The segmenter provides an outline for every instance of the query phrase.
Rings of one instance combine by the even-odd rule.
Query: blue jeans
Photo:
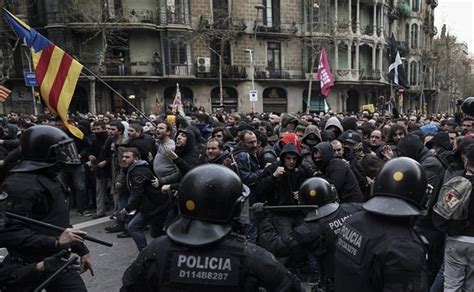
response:
[[[163,226],[167,216],[167,212],[162,212],[151,217],[145,217],[141,212],[137,212],[128,224],[128,230],[140,252],[143,249],[147,246],[147,242],[145,234],[143,230],[148,224],[150,228],[150,234],[152,238],[158,237],[164,234]]]
[[[448,292],[461,291],[471,291],[474,286],[474,243],[466,242],[449,237],[446,242],[445,255],[444,285],[444,291]],[[470,239],[473,240],[472,236]]]

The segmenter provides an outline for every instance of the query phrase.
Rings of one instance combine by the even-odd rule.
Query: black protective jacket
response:
[[[253,244],[247,242],[241,237],[231,234],[215,243],[199,247],[187,247],[173,242],[165,235],[154,240],[140,253],[138,257],[126,271],[123,276],[121,292],[135,291],[145,292],[150,291],[224,291],[228,292],[239,291],[259,291],[258,287],[263,287],[268,291],[303,291],[300,282],[267,251]]]
[[[331,146],[328,142],[322,142],[313,147],[313,152],[318,151],[322,156],[322,160],[318,162],[314,161],[318,171],[315,175],[328,181],[329,183],[334,185],[338,193],[340,199],[342,203],[351,202],[363,202],[363,196],[357,180],[351,169],[350,165],[339,158],[334,156],[334,152]]]
[[[293,255],[302,255],[307,256],[308,253],[312,254],[317,257],[321,267],[321,275],[324,280],[325,277],[334,278],[334,255],[336,240],[344,221],[354,213],[362,210],[361,205],[357,203],[347,203],[339,205],[339,208],[332,213],[319,219],[311,220],[305,219],[304,223],[297,227],[287,234],[279,235],[272,222],[270,216],[257,216],[259,236],[259,244],[277,257],[285,257]]]
[[[47,223],[66,228],[70,227],[69,214],[69,207],[64,187],[55,177],[54,173],[46,168],[28,172],[18,171],[14,168],[3,184],[3,190],[9,194],[8,201],[8,211]],[[55,246],[58,233],[54,231],[32,225],[28,225],[22,222],[14,220],[9,220],[4,230],[0,232],[0,245],[7,248],[10,255],[20,258],[27,263],[31,263],[38,262],[66,247],[59,248]],[[73,252],[81,256],[85,255],[89,252],[87,248],[84,244],[79,244],[71,246]]]
[[[340,231],[336,245],[335,260],[335,287],[337,292],[355,291],[374,292],[378,291],[391,292],[407,291],[424,292],[428,290],[428,279],[426,263],[426,253],[422,241],[411,227],[409,218],[398,218],[376,215],[362,210],[348,218]]]

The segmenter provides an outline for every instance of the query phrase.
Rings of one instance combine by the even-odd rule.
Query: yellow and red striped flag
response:
[[[68,110],[78,79],[83,67],[83,65],[78,62],[50,41],[7,10],[3,9],[3,14],[7,21],[20,39],[31,49],[32,56],[37,82],[43,99],[51,112],[58,115],[71,133],[78,138],[82,139],[84,135],[75,125],[68,120]]]

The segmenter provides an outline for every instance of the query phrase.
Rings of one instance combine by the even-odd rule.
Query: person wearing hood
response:
[[[439,159],[436,158],[435,155],[428,150],[417,137],[409,134],[399,141],[397,148],[398,156],[408,157],[413,159],[420,163],[426,173],[428,183],[433,187],[432,196],[424,196],[422,205],[427,206],[428,214],[420,215],[415,225],[415,229],[429,241],[429,249],[428,251],[430,260],[428,263],[428,267],[430,274],[430,284],[438,271],[442,262],[444,249],[444,239],[445,235],[434,226],[432,221],[433,211],[433,207],[436,202],[438,194],[442,184],[445,170]]]
[[[165,148],[166,155],[177,165],[179,169],[182,176],[183,176],[190,170],[200,164],[199,153],[195,147],[195,137],[194,132],[189,128],[178,130],[176,136],[176,151],[174,151],[168,147]]]
[[[336,138],[337,137],[344,131],[344,130],[340,121],[337,117],[333,116],[334,117],[329,118],[325,125],[324,130],[330,130],[334,132]]]
[[[266,202],[271,206],[277,206],[298,205],[298,191],[300,186],[308,176],[303,170],[299,168],[302,159],[300,153],[294,144],[290,143],[284,146],[280,154],[280,160],[275,162],[270,166],[264,169],[260,181],[257,185],[257,195],[261,201]],[[271,213],[272,222],[279,234],[285,234],[301,223],[302,215],[301,211],[280,211]]]
[[[330,184],[334,185],[338,193],[342,203],[349,202],[363,202],[363,196],[357,180],[348,163],[337,157],[335,157],[332,146],[327,142],[322,142],[313,147],[313,154],[312,156],[316,171],[313,175],[327,180]]]
[[[317,170],[313,168],[314,164],[312,160],[312,148],[319,143],[322,142],[321,134],[319,128],[314,125],[310,125],[306,127],[305,132],[301,140],[302,146],[302,167],[312,174]]]
[[[143,250],[147,245],[147,241],[143,230],[148,224],[150,227],[150,234],[153,239],[164,234],[163,230],[163,226],[170,206],[171,200],[169,196],[153,186],[153,181],[155,177],[147,162],[140,159],[140,154],[137,148],[126,148],[123,150],[122,161],[126,175],[126,184],[130,194],[127,204],[122,211],[127,215],[131,215],[135,210],[135,214],[128,224],[128,230],[134,241],[139,251]]]
[[[445,172],[443,181],[446,182],[455,176],[461,176],[465,169],[464,166],[464,161],[466,153],[466,149],[469,145],[474,144],[474,139],[467,138],[463,138],[459,144],[458,145],[453,153],[453,157],[452,161],[449,166],[446,170]]]
[[[194,126],[200,131],[201,137],[205,140],[206,140],[211,137],[212,131],[212,126],[210,123],[210,116],[204,113],[200,113],[196,115],[196,120],[197,120]]]
[[[292,113],[285,113],[282,118],[281,121],[281,128],[286,128],[290,131],[288,132],[294,132],[299,123],[299,120],[297,115]]]

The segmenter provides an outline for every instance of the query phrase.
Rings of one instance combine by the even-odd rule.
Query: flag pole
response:
[[[83,66],[83,69],[93,76],[94,77],[103,84],[109,89],[116,94],[124,101],[136,111],[143,116],[146,120],[150,122],[155,126],[156,126],[155,122],[154,122],[148,117],[140,110],[136,107],[123,96],[110,85],[99,76],[89,69],[87,67]],[[83,73],[80,74],[83,74],[85,76],[90,76]]]

